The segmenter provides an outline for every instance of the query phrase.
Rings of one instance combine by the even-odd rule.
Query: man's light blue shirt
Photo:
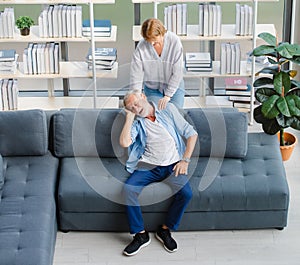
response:
[[[179,155],[182,159],[186,147],[183,138],[188,139],[189,137],[197,134],[192,125],[189,124],[183,117],[178,110],[172,103],[168,103],[166,109],[162,110],[158,110],[155,103],[151,102],[155,109],[155,116],[158,122],[162,124],[167,130],[173,138],[175,142]],[[129,173],[133,173],[137,166],[138,162],[145,150],[146,142],[146,129],[144,120],[145,118],[138,117],[133,123],[131,129],[131,137],[132,143],[129,148],[129,156],[126,164],[126,168]]]

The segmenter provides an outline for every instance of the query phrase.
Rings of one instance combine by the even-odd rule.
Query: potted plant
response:
[[[33,24],[34,26],[34,22],[32,18],[28,16],[20,16],[16,21],[16,25],[17,27],[20,31],[21,35],[26,36],[30,34],[30,28]]]
[[[296,44],[292,44],[285,42],[278,42],[276,37],[268,33],[262,33],[258,36],[267,43],[259,46],[252,51],[252,56],[267,56],[269,63],[269,65],[265,67],[256,74],[257,76],[263,73],[263,76],[259,78],[254,82],[253,87],[256,88],[255,95],[256,100],[261,103],[259,106],[254,109],[254,118],[256,122],[261,123],[265,133],[273,135],[279,132],[279,139],[283,160],[287,160],[290,155],[285,156],[284,152],[293,141],[295,146],[297,140],[295,136],[289,135],[289,140],[285,140],[285,135],[288,133],[283,130],[290,127],[300,131],[300,82],[293,79],[296,75],[297,71],[288,69],[289,62],[295,63],[300,65],[300,45]]]

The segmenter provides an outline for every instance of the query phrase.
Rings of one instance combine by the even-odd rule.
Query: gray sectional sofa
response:
[[[121,194],[123,183],[128,176],[124,166],[127,156],[127,151],[119,146],[118,139],[124,120],[124,113],[118,109],[89,110],[85,109],[64,109],[46,115],[42,110],[0,112],[0,170],[0,221],[0,255],[1,265],[48,265],[52,263],[57,222],[59,230],[66,231],[74,230],[103,231],[128,231],[124,205]],[[277,137],[259,133],[247,133],[247,118],[244,113],[223,109],[188,109],[182,114],[191,122],[198,132],[199,140],[194,152],[189,170],[190,181],[193,191],[193,197],[183,217],[179,230],[283,228],[287,225],[289,198],[289,191],[278,145]],[[145,225],[148,230],[155,230],[164,217],[172,197],[169,187],[162,183],[156,183],[144,189],[140,198],[144,215]]]

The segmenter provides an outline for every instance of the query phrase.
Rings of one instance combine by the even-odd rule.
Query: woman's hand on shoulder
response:
[[[165,96],[159,100],[158,105],[158,109],[161,110],[165,109],[167,105],[167,104],[170,100],[170,97],[166,96]]]

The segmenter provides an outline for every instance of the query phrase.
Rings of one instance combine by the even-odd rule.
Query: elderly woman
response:
[[[130,85],[131,89],[137,89],[142,90],[144,87],[144,93],[149,99],[157,97],[160,98],[158,102],[158,109],[164,109],[169,101],[176,105],[179,109],[183,107],[184,99],[184,85],[182,72],[183,56],[183,50],[181,42],[177,35],[169,31],[167,31],[161,21],[154,18],[145,20],[142,25],[141,32],[143,39],[138,44],[135,50],[132,58],[130,76]]]

